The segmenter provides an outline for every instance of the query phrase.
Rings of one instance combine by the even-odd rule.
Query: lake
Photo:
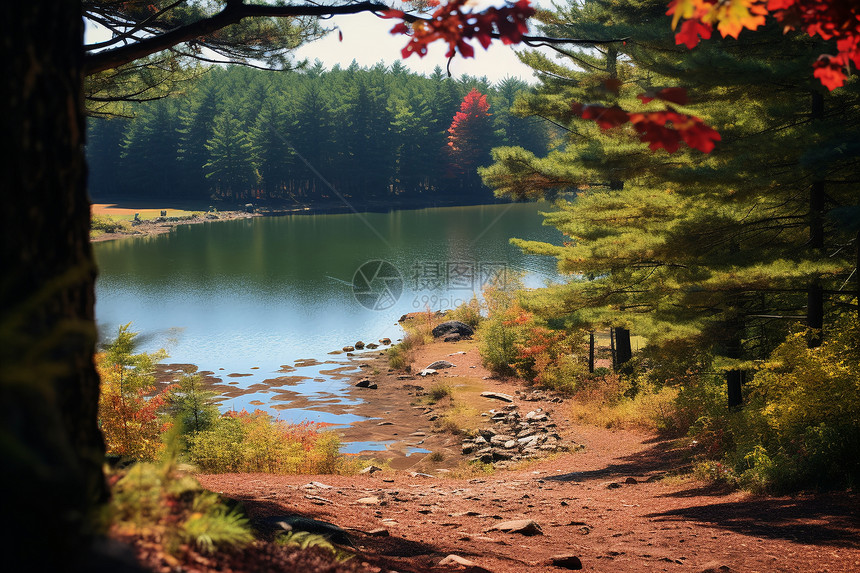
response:
[[[344,411],[334,413],[331,404],[350,405],[343,374],[357,371],[362,354],[352,357],[328,354],[360,340],[368,342],[402,337],[397,318],[408,312],[451,308],[479,293],[484,282],[505,272],[524,271],[527,286],[539,286],[557,277],[555,259],[523,254],[508,242],[513,237],[561,243],[562,237],[556,229],[542,226],[540,211],[549,205],[507,204],[358,214],[330,214],[269,217],[181,226],[164,235],[94,244],[100,274],[97,283],[96,317],[103,339],[115,336],[118,325],[132,322],[132,331],[140,332],[140,350],[167,349],[170,363],[191,363],[221,379],[230,389],[222,403],[222,409],[268,409],[288,421],[312,420],[346,425],[359,418]]]

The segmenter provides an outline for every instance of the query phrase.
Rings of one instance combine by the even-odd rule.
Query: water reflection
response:
[[[396,323],[398,316],[430,306],[432,310],[470,299],[480,288],[480,281],[451,283],[447,274],[451,263],[472,265],[476,276],[483,263],[528,271],[527,284],[537,286],[555,276],[555,260],[523,254],[508,242],[511,237],[562,243],[557,230],[542,226],[541,207],[532,203],[363,214],[365,221],[356,215],[309,215],[251,219],[179,227],[167,235],[95,244],[99,270],[96,313],[103,336],[113,336],[118,325],[133,322],[132,329],[145,334],[142,350],[168,349],[170,362],[195,364],[222,380],[224,409],[265,409],[288,421],[312,420],[345,425],[359,419],[345,410],[352,404],[346,395],[345,374],[358,371],[362,358],[327,354],[360,340],[375,343],[383,338],[398,339],[402,334]],[[390,261],[404,278],[402,297],[387,311],[371,311],[355,301],[352,284],[356,269],[372,258]],[[416,268],[432,268],[435,263],[441,268],[438,282],[415,280]],[[384,242],[367,224],[384,237]]]

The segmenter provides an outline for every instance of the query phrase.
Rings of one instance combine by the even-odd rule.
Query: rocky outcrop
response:
[[[491,419],[493,426],[479,429],[479,435],[464,439],[461,446],[463,455],[472,455],[471,460],[487,464],[493,464],[501,468],[521,460],[534,458],[560,451],[576,449],[564,443],[548,413],[539,408],[522,415],[517,404],[507,404],[500,410],[491,410],[483,414]]]

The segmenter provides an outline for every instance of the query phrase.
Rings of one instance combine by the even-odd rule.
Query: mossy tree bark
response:
[[[82,568],[96,520],[95,511],[107,495],[102,469],[104,446],[97,424],[99,380],[93,362],[95,340],[94,303],[95,266],[89,240],[89,203],[86,193],[86,167],[83,150],[85,132],[82,95],[83,29],[81,3],[32,0],[2,3],[4,66],[2,132],[7,142],[3,155],[2,264],[0,323],[0,446],[4,522],[3,548],[4,564],[10,570],[74,570]]]

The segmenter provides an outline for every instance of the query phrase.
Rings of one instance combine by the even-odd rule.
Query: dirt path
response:
[[[275,516],[299,515],[337,524],[348,531],[362,559],[385,571],[414,572],[464,570],[504,573],[565,570],[552,564],[552,556],[576,556],[585,571],[626,573],[643,571],[832,572],[860,571],[860,520],[857,495],[850,493],[788,497],[757,497],[741,492],[729,492],[674,473],[683,463],[684,456],[669,442],[645,433],[609,430],[573,424],[564,417],[565,403],[513,401],[524,411],[542,406],[551,412],[564,441],[586,446],[582,451],[564,453],[484,475],[456,478],[445,472],[460,462],[460,438],[435,430],[426,407],[409,405],[416,399],[415,388],[442,381],[460,389],[454,400],[492,408],[480,390],[515,393],[514,383],[487,378],[471,342],[431,345],[422,349],[414,362],[420,368],[441,356],[457,365],[432,380],[402,379],[402,374],[384,371],[380,362],[369,377],[379,385],[379,390],[361,388],[364,413],[374,412],[378,417],[350,430],[370,439],[388,439],[404,446],[420,441],[423,448],[444,454],[440,463],[393,454],[392,469],[361,476],[287,476],[235,474],[197,476],[205,487],[243,501],[256,525],[265,531]],[[541,530],[535,534],[509,533],[494,529],[507,521],[534,520]],[[438,565],[450,553],[471,561],[473,565]],[[566,567],[575,566],[575,559],[569,558]]]

